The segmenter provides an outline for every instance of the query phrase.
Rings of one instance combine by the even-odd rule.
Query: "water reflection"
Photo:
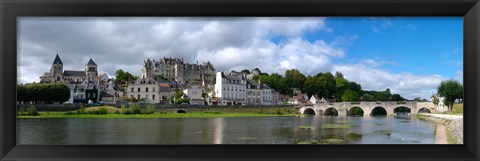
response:
[[[18,119],[17,140],[18,144],[290,144],[305,143],[332,144],[337,143],[360,144],[434,144],[434,124],[422,121],[415,118],[405,119],[395,118],[390,116],[376,117],[355,117],[302,116],[298,117],[252,117],[230,118],[181,118],[159,119]]]

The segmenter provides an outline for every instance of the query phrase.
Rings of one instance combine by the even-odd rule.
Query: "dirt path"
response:
[[[439,125],[441,124],[437,125],[436,129],[435,140],[435,144],[447,144],[447,138],[446,127],[443,125]]]

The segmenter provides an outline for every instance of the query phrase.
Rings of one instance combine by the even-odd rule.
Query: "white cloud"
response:
[[[463,76],[463,71],[459,71],[461,70],[457,71],[456,70],[455,77],[454,79],[459,81],[459,82],[463,84],[463,78],[464,74]]]
[[[308,54],[312,59],[316,59],[320,62],[329,57],[344,55],[343,51],[322,40],[316,41],[311,43],[300,38],[306,34],[319,31],[324,32],[330,32],[334,30],[327,27],[324,18],[309,17],[305,18],[234,18],[183,18],[179,17],[175,18],[70,18],[21,18],[19,25],[19,77],[21,83],[39,81],[38,77],[49,69],[57,50],[67,70],[81,70],[90,57],[99,65],[99,70],[113,76],[116,69],[123,69],[136,75],[140,75],[142,62],[147,58],[158,59],[162,57],[177,57],[184,58],[185,62],[196,63],[196,61],[210,61],[219,69],[249,68],[256,66],[262,67],[265,71],[280,72],[278,66],[281,58],[286,56],[299,55],[304,59],[304,54]],[[277,36],[285,37],[286,41],[281,44],[273,44],[269,38]],[[28,67],[26,63],[32,60],[36,61],[37,68]],[[301,61],[290,60],[294,67]],[[294,45],[302,45],[301,48]]]
[[[416,97],[420,97],[428,99],[431,96],[432,92],[436,92],[437,87],[444,78],[438,75],[415,75],[407,72],[403,73],[392,73],[380,68],[373,67],[365,64],[346,64],[342,65],[336,65],[332,71],[339,71],[343,73],[346,79],[362,84],[362,89],[367,90],[384,90],[388,88],[390,89],[392,93],[397,93],[408,99],[412,99]]]
[[[407,23],[406,28],[412,30],[417,30],[417,27],[412,24],[408,24]]]
[[[380,33],[381,31],[386,29],[392,26],[393,25],[392,21],[388,18],[382,17],[371,17],[366,19],[371,23],[370,27],[372,31],[372,32],[376,33]]]

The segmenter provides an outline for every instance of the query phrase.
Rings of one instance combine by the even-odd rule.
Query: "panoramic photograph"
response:
[[[169,144],[426,144],[463,144],[463,17],[17,17],[17,144]]]

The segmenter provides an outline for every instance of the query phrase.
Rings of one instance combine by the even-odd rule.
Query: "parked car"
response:
[[[104,105],[104,103],[99,101],[97,102],[93,102],[89,103],[89,105],[94,106],[100,106]]]

